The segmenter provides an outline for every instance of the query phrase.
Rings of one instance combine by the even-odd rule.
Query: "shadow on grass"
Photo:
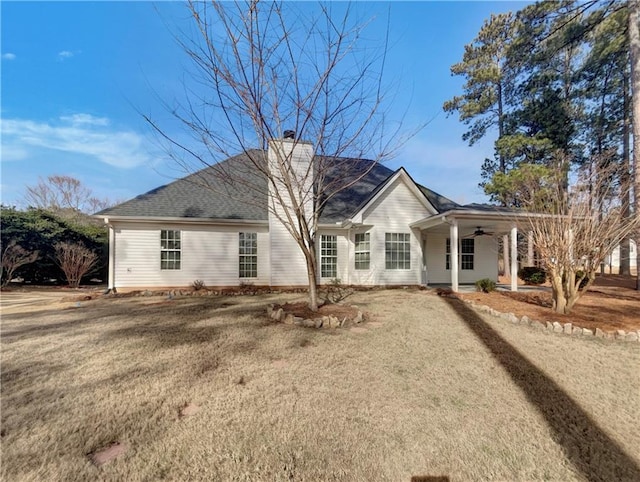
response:
[[[531,403],[545,419],[553,434],[554,439],[562,448],[567,458],[586,480],[594,481],[629,480],[640,480],[640,468],[635,460],[624,451],[622,447],[602,430],[592,418],[558,385],[504,339],[470,307],[456,299],[444,298],[461,319],[490,351]]]

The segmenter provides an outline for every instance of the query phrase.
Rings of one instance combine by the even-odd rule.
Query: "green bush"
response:
[[[538,285],[542,284],[546,281],[547,275],[546,271],[544,269],[537,267],[522,267],[518,272],[518,277],[524,281],[528,285]]]
[[[55,245],[62,242],[75,243],[80,243],[98,254],[99,260],[95,268],[84,276],[83,283],[95,277],[103,280],[107,280],[108,250],[108,233],[105,226],[86,216],[78,221],[67,220],[49,211],[38,209],[19,210],[12,207],[2,206],[0,214],[0,243],[3,247],[14,241],[26,250],[32,252],[38,251],[40,255],[36,262],[22,266],[16,270],[13,277],[22,277],[26,282],[36,284],[46,284],[53,280],[58,284],[65,284],[65,275],[56,263]]]
[[[476,290],[480,292],[488,293],[496,290],[496,282],[488,278],[484,278],[479,280],[475,282]]]

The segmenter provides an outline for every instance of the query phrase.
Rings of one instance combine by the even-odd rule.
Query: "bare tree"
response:
[[[41,177],[36,185],[26,187],[25,201],[29,206],[39,208],[50,210],[60,214],[65,214],[72,217],[80,213],[85,213],[90,214],[110,206],[111,202],[107,199],[100,199],[94,196],[91,189],[83,185],[81,181],[73,177],[65,175],[52,175],[43,180]]]
[[[544,184],[545,196],[532,198],[527,208],[531,213],[523,228],[532,232],[534,245],[542,260],[552,285],[554,312],[569,313],[577,301],[595,280],[596,273],[608,254],[627,236],[640,226],[640,218],[629,220],[626,216],[614,183],[616,165],[611,165],[595,172],[585,169],[577,173],[575,182],[567,191],[561,179],[555,177]]]
[[[191,36],[183,32],[175,37],[193,63],[194,69],[187,78],[194,83],[185,87],[186,101],[175,105],[164,104],[198,142],[198,147],[170,135],[146,115],[147,120],[166,143],[170,153],[183,169],[191,173],[208,166],[231,187],[224,193],[240,202],[268,205],[268,210],[290,233],[305,257],[309,287],[309,307],[314,311],[318,308],[316,238],[319,216],[329,200],[361,179],[380,161],[390,155],[393,147],[397,149],[399,124],[395,128],[384,118],[382,76],[387,44],[369,50],[359,43],[366,24],[353,20],[352,5],[324,3],[312,13],[293,3],[261,2],[253,0],[245,3],[189,2],[188,7],[196,36]],[[297,151],[310,149],[314,161],[306,165],[298,164]],[[246,155],[234,157],[235,162],[218,162],[240,152]],[[273,142],[284,137],[291,137],[288,143]],[[357,161],[364,157],[372,162]]]
[[[80,243],[61,242],[55,245],[55,255],[56,261],[64,273],[70,287],[75,288],[79,286],[81,280],[97,263],[99,258],[98,255]]]
[[[21,266],[35,262],[39,255],[38,251],[31,252],[18,245],[16,241],[12,239],[2,252],[0,278],[2,287],[6,286],[11,280],[16,270]]]

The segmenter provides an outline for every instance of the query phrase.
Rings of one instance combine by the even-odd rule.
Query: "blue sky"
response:
[[[58,173],[78,177],[100,197],[123,200],[136,196],[183,175],[156,142],[140,113],[148,114],[161,122],[169,118],[157,98],[172,99],[180,90],[187,60],[168,30],[186,26],[187,12],[182,4],[169,2],[10,2],[1,2],[1,196],[3,204],[23,205],[25,186],[37,183],[38,178]],[[478,185],[482,161],[493,153],[493,137],[470,147],[460,138],[465,129],[455,115],[448,117],[442,111],[442,103],[460,92],[463,80],[450,75],[450,66],[461,59],[464,45],[472,40],[489,14],[523,8],[524,2],[359,2],[357,8],[373,19],[368,35],[383,35],[390,11],[390,43],[386,71],[387,81],[395,86],[393,114],[409,127],[431,120],[387,165],[393,169],[403,165],[417,181],[461,203],[487,201]]]

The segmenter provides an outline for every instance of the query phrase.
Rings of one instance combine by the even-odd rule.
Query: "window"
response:
[[[474,270],[474,238],[469,238],[467,239],[461,239],[461,270]]]
[[[451,247],[450,238],[447,238],[446,241],[446,270],[450,270],[450,259]]]
[[[461,258],[460,268],[463,270],[474,270],[474,238],[469,238],[467,239],[461,239],[461,253],[460,260]],[[450,240],[448,237],[446,240],[446,269],[449,270],[450,268],[450,259],[451,245]]]
[[[257,233],[245,233],[239,232],[239,278],[257,278]]]
[[[370,233],[356,233],[355,236],[355,270],[366,270],[370,268]]]
[[[410,269],[410,233],[385,233],[385,269]]]
[[[161,230],[160,236],[161,248],[161,270],[179,270],[181,267],[181,232],[178,230]]]
[[[321,278],[337,278],[337,235],[321,235],[321,252],[320,250],[321,258]]]

